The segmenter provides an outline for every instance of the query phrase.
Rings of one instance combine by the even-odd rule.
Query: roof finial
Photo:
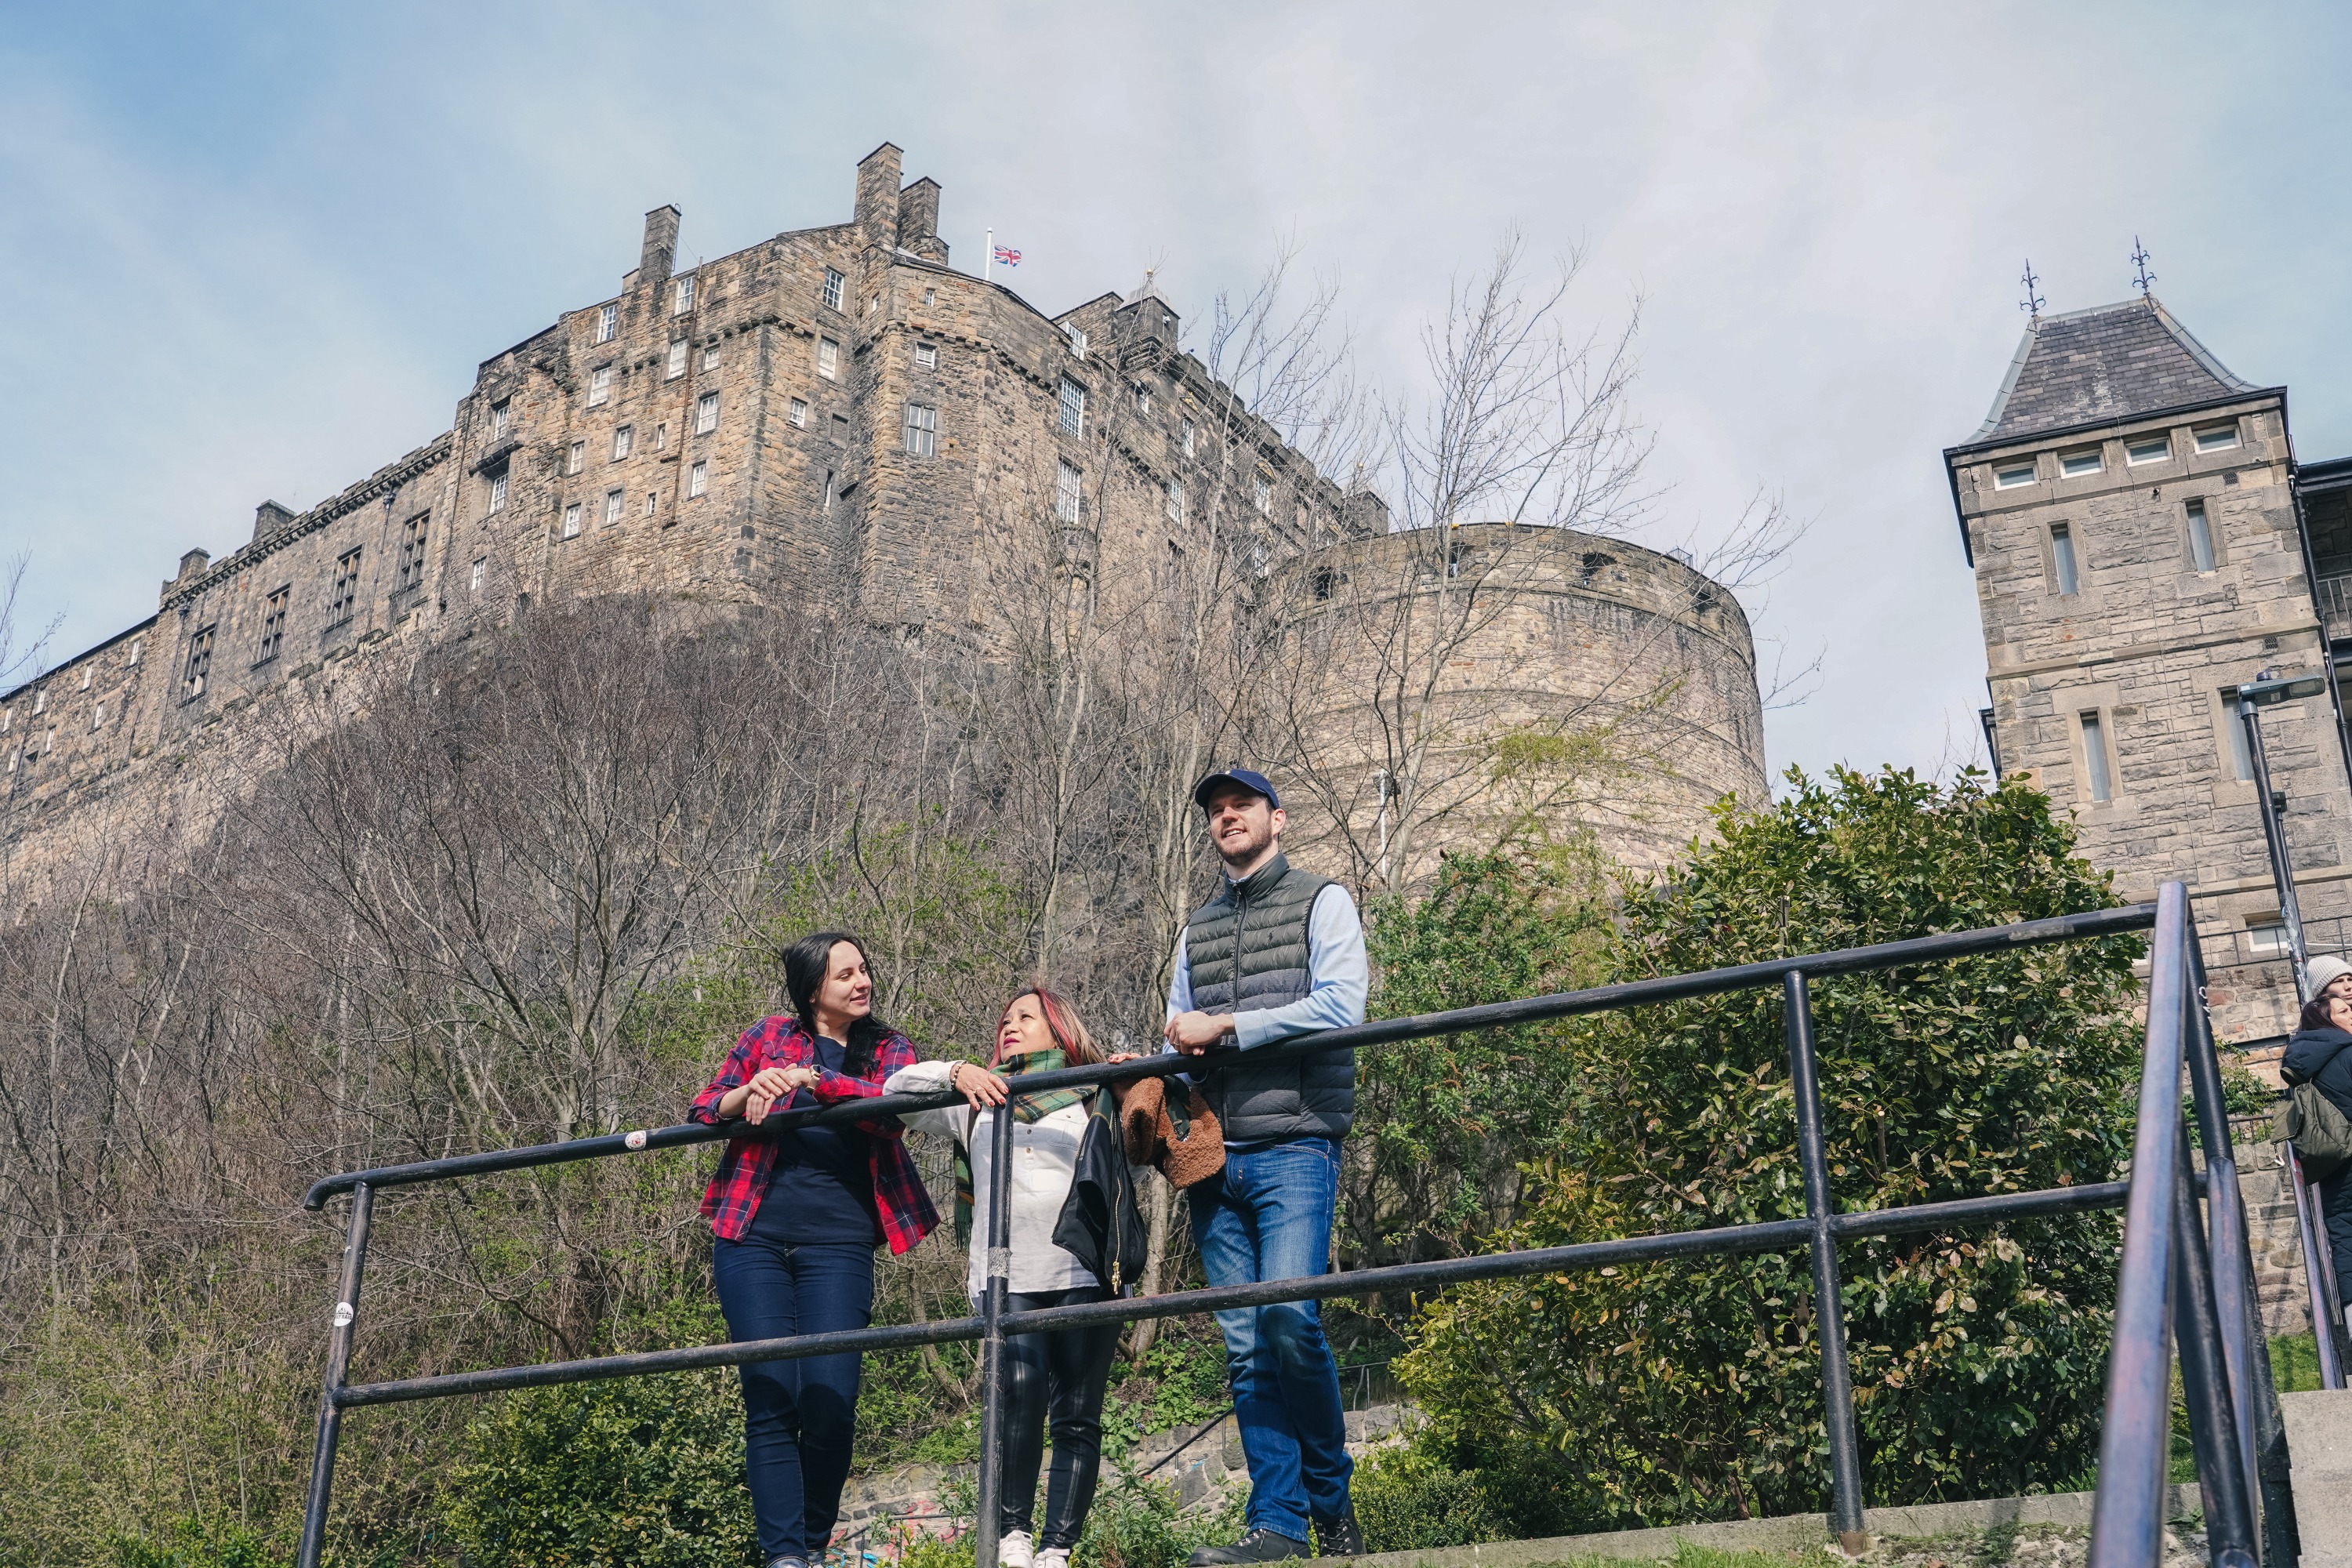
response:
[[[2136,234],[2134,251],[2131,258],[2136,267],[2135,281],[2145,300],[2149,298],[2152,284],[2158,277],[2147,269],[2147,263],[2151,258]]]
[[[2029,257],[2025,263],[2025,268],[2020,280],[2025,291],[2025,297],[2019,307],[2029,314],[2030,324],[2038,326],[2039,317],[2047,301],[2036,291],[2039,280],[2032,271]]]

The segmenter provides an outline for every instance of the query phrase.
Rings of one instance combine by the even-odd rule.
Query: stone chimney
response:
[[[902,153],[895,144],[884,142],[858,163],[854,220],[866,244],[886,247],[896,245],[899,225],[899,201]]]
[[[199,548],[187,551],[181,559],[177,574],[174,578],[163,583],[159,595],[159,604],[167,603],[173,592],[183,584],[204,573],[209,565],[209,554],[204,549]]]
[[[265,500],[257,507],[253,539],[257,542],[285,528],[294,521],[295,515],[289,509],[273,500]]]
[[[681,216],[677,206],[665,205],[646,214],[641,258],[636,275],[638,282],[657,286],[667,280],[672,274]]]
[[[948,261],[948,247],[938,236],[940,185],[926,176],[906,186],[898,195],[898,247],[941,265]]]

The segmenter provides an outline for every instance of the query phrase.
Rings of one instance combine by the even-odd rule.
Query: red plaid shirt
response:
[[[816,1102],[824,1104],[880,1096],[887,1075],[918,1060],[917,1049],[906,1037],[893,1031],[879,1042],[868,1077],[855,1077],[826,1070],[817,1058],[813,1037],[794,1017],[770,1016],[743,1033],[712,1081],[694,1101],[688,1119],[707,1125],[717,1124],[719,1100],[766,1068],[814,1067],[820,1075],[813,1091]],[[938,1215],[903,1141],[903,1127],[896,1117],[881,1117],[853,1123],[868,1135],[875,1207],[892,1253],[907,1252],[938,1224]],[[773,1138],[730,1139],[700,1207],[719,1237],[734,1240],[746,1235],[767,1187],[779,1149]],[[797,1089],[786,1104],[809,1104]]]

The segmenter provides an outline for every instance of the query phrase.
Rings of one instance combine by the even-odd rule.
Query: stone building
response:
[[[1615,864],[1644,872],[1663,869],[1709,827],[1711,807],[1727,793],[1755,803],[1768,798],[1761,707],[1750,628],[1736,597],[1682,559],[1618,540],[1562,528],[1490,523],[1453,528],[1444,542],[1408,532],[1336,543],[1301,557],[1286,574],[1286,612],[1299,639],[1317,650],[1305,730],[1325,773],[1351,794],[1305,816],[1302,836],[1334,831],[1338,814],[1360,859],[1390,863],[1386,880],[1401,888],[1425,884],[1442,849],[1497,843],[1523,816],[1591,828]],[[1440,829],[1395,851],[1387,805],[1412,786],[1427,793],[1415,813]]]
[[[1983,719],[1997,767],[2029,773],[2079,825],[2083,851],[2130,897],[2150,897],[2159,881],[2180,879],[2192,889],[2221,1026],[2239,1042],[2262,1042],[2291,1027],[2294,994],[2247,746],[2231,700],[2237,686],[2264,670],[2326,675],[2326,696],[2264,710],[2262,732],[2273,790],[2282,795],[2299,899],[2315,952],[2342,950],[2352,899],[2352,799],[2333,637],[2352,636],[2345,589],[2352,575],[2351,463],[2298,466],[2291,441],[2286,388],[2251,384],[2227,369],[2150,296],[2126,303],[2042,318],[2030,326],[1983,426],[1945,456],[1966,553],[1976,574],[1991,703]]]
[[[987,645],[999,603],[1047,581],[1083,605],[1093,584],[1164,559],[1212,522],[1245,546],[1258,573],[1334,542],[1385,535],[1389,518],[1377,496],[1335,486],[1179,345],[1180,317],[1149,283],[1131,299],[1110,292],[1050,318],[1005,289],[950,268],[935,181],[902,182],[901,152],[887,142],[858,163],[850,221],[789,232],[677,272],[678,210],[647,214],[640,256],[614,297],[563,311],[548,328],[480,363],[448,430],[300,514],[270,501],[257,507],[250,539],[218,560],[191,549],[161,590],[158,613],[0,698],[0,834],[16,873],[35,869],[109,811],[192,826],[252,763],[234,739],[238,713],[292,693],[359,689],[346,675],[576,596],[627,592],[669,595],[715,606],[803,604],[822,596],[905,634]]]

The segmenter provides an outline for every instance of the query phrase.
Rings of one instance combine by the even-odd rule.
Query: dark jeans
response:
[[[1344,1415],[1334,1361],[1320,1328],[1318,1302],[1306,1301],[1216,1313],[1226,1343],[1229,1376],[1252,1486],[1245,1521],[1297,1540],[1307,1539],[1309,1519],[1334,1521],[1349,1512],[1352,1463],[1347,1453]],[[1338,1144],[1329,1139],[1307,1138],[1245,1151],[1228,1150],[1223,1172],[1190,1189],[1193,1230],[1209,1285],[1223,1286],[1319,1276],[1328,1272],[1339,1167]]]
[[[1049,1426],[1054,1458],[1048,1482],[1045,1527],[1035,1544],[1040,1548],[1073,1549],[1076,1544],[1097,1488],[1100,1448],[1100,1417],[1110,1362],[1116,1348],[1120,1326],[1110,1324],[1089,1329],[1013,1336],[1006,1341],[1006,1423],[1000,1530],[1030,1531],[1044,1438]],[[1100,1287],[1007,1296],[1009,1311],[1080,1304],[1107,1299]]]
[[[861,1359],[855,1353],[745,1364],[739,1368],[746,1410],[746,1468],[763,1563],[782,1554],[814,1559],[830,1542],[850,1463]],[[863,1245],[793,1246],[754,1238],[714,1241],[714,1278],[731,1341],[740,1342],[868,1327],[873,1290],[873,1250]]]

